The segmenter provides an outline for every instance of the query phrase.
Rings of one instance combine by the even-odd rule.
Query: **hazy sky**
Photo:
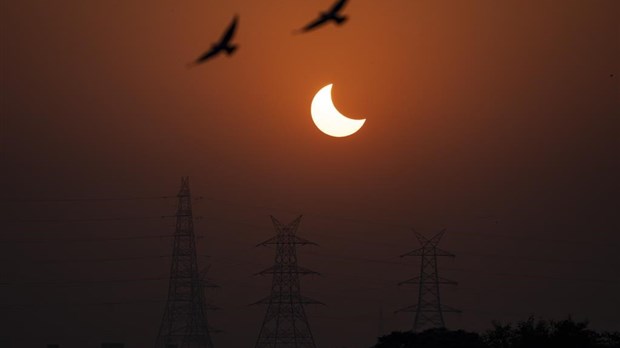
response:
[[[551,318],[589,318],[594,329],[620,330],[617,311],[620,276],[619,236],[620,116],[620,1],[466,1],[350,0],[344,12],[351,18],[343,27],[328,26],[302,36],[291,33],[331,6],[332,0],[282,1],[263,0],[49,1],[1,1],[0,5],[2,229],[0,239],[0,336],[11,336],[15,344],[57,342],[73,347],[105,341],[126,341],[130,347],[152,346],[157,335],[166,295],[174,220],[157,217],[174,214],[175,199],[67,202],[38,200],[175,196],[182,176],[190,175],[193,194],[204,198],[194,201],[201,267],[211,264],[210,277],[223,287],[210,295],[223,310],[209,314],[212,325],[225,331],[214,338],[217,347],[252,347],[266,308],[246,306],[270,293],[270,279],[252,276],[272,263],[274,250],[253,246],[275,234],[268,215],[272,214],[285,223],[304,213],[299,234],[321,245],[300,250],[300,264],[324,275],[302,279],[303,293],[327,303],[326,307],[308,308],[310,323],[319,347],[368,347],[376,340],[382,308],[384,332],[410,329],[413,316],[392,311],[415,303],[417,288],[395,286],[418,273],[419,260],[397,258],[400,254],[419,247],[410,227],[428,235],[447,227],[441,247],[458,255],[454,260],[440,260],[441,275],[459,282],[459,286],[442,288],[443,303],[464,310],[461,315],[445,315],[449,328],[486,329],[492,320],[519,320],[533,314]],[[333,82],[333,98],[340,112],[368,120],[359,133],[347,138],[331,138],[318,131],[309,116],[313,93]],[[192,69],[185,67],[218,39],[234,15],[239,13],[238,52]],[[113,217],[150,219],[103,221]]]

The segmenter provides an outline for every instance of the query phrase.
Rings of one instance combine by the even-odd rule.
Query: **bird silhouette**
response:
[[[348,18],[347,16],[341,15],[339,13],[347,2],[347,0],[338,0],[332,7],[329,11],[325,12],[321,12],[318,18],[301,29],[296,31],[296,33],[300,33],[307,32],[314,29],[319,27],[330,21],[334,21],[338,25],[342,25]]]
[[[218,42],[213,44],[211,48],[193,62],[189,63],[188,66],[189,67],[195,66],[205,62],[221,53],[223,51],[229,56],[233,54],[238,47],[238,45],[231,44],[231,41],[236,31],[238,20],[238,15],[235,15],[231,23]]]

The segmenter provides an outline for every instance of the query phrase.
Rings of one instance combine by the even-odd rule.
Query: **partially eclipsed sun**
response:
[[[311,112],[312,118],[316,126],[325,134],[335,137],[345,137],[353,134],[359,130],[367,120],[363,119],[351,119],[341,114],[334,105],[331,96],[331,91],[333,84],[329,84],[318,91],[311,104]]]

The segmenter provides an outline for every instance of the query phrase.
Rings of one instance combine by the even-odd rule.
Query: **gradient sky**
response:
[[[559,319],[571,314],[601,330],[620,330],[617,308],[620,285],[619,226],[620,116],[620,1],[461,1],[351,0],[344,11],[351,18],[342,28],[331,25],[304,35],[291,34],[333,3],[329,0],[298,1],[206,0],[107,1],[29,0],[0,3],[1,87],[0,111],[2,226],[0,241],[0,335],[13,337],[14,344],[59,342],[70,348],[105,341],[126,341],[130,348],[154,344],[166,297],[169,257],[175,220],[155,218],[174,214],[175,199],[41,203],[47,199],[175,196],[183,175],[189,175],[195,200],[196,229],[201,265],[211,264],[210,277],[222,287],[210,295],[222,310],[210,314],[211,324],[225,331],[214,338],[217,347],[252,347],[266,308],[246,306],[268,294],[271,279],[251,276],[272,263],[274,250],[253,246],[273,235],[270,213],[285,223],[304,213],[299,234],[321,245],[300,250],[300,264],[324,275],[302,279],[303,292],[329,305],[307,309],[319,347],[370,347],[378,333],[382,309],[384,331],[411,329],[412,315],[391,313],[416,301],[416,287],[396,287],[397,282],[416,276],[419,264],[417,259],[401,259],[397,256],[419,246],[410,228],[429,235],[447,227],[441,247],[458,255],[454,260],[440,260],[441,274],[460,283],[456,288],[442,288],[443,302],[464,312],[445,316],[448,327],[479,330],[489,327],[491,320],[514,321],[532,314]],[[333,97],[342,114],[368,119],[359,133],[347,138],[331,138],[316,130],[309,113],[313,93],[334,82]],[[236,12],[240,15],[236,54],[190,69],[185,66],[217,40]],[[112,217],[155,217],[141,220],[92,221]]]

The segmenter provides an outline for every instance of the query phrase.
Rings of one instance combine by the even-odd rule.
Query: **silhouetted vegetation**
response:
[[[386,336],[380,337],[378,344],[373,347],[378,348],[428,348],[432,347],[453,348],[485,348],[486,346],[478,333],[468,332],[462,330],[454,331],[443,329],[432,329],[420,333],[408,332],[395,332]]]
[[[410,332],[394,332],[388,335],[380,337],[374,348],[429,348],[433,347],[450,348],[620,348],[620,332],[598,332],[588,329],[588,322],[578,322],[570,318],[558,321],[537,319],[531,317],[526,320],[514,324],[502,324],[497,322],[493,322],[493,328],[482,334],[460,330],[454,331],[443,329],[433,329],[418,333]]]

